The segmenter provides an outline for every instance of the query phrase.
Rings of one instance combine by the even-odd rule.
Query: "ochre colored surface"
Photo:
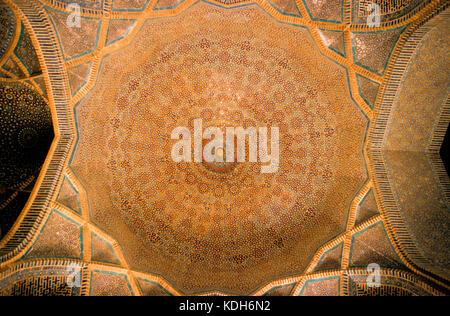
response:
[[[174,18],[148,21],[130,45],[104,59],[93,91],[76,108],[80,137],[71,167],[84,184],[91,203],[91,212],[94,222],[114,236],[124,246],[127,259],[136,269],[162,274],[186,290],[197,291],[213,287],[245,293],[265,280],[303,270],[315,249],[345,229],[345,213],[349,203],[365,176],[361,149],[366,120],[348,96],[344,70],[320,54],[306,30],[280,25],[255,6],[227,12],[202,3]],[[192,120],[202,117],[204,126],[279,126],[281,135],[279,172],[261,175],[259,163],[240,163],[232,170],[224,174],[210,170],[200,163],[174,163],[169,155],[175,142],[170,139],[171,130],[179,126],[192,126]]]

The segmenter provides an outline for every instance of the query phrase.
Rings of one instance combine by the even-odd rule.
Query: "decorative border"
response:
[[[391,20],[387,21],[381,22],[381,28],[391,28],[394,26],[403,25],[407,24],[410,19],[411,19],[422,10],[426,10],[429,5],[435,6],[439,1],[431,0],[424,0],[410,12],[396,19]],[[352,24],[352,27],[358,28],[362,28],[362,29],[366,28],[366,23],[362,23],[364,24]],[[351,6],[352,1],[349,1],[349,5]],[[350,10],[352,9],[351,7]]]
[[[39,1],[48,6],[54,9],[57,9],[66,11],[68,10],[66,10],[69,5],[69,3],[64,2],[60,0],[39,0]],[[81,6],[80,5],[81,14],[85,16],[98,17],[103,15],[103,9],[94,9]]]
[[[381,269],[380,274],[382,278],[393,278],[408,282],[427,292],[433,296],[444,296],[446,292],[442,292],[419,278],[415,275],[409,272],[395,269]],[[344,272],[345,276],[344,281],[346,284],[342,288],[342,295],[346,296],[350,296],[349,285],[349,279],[353,276],[368,276],[369,272],[365,269],[351,269]]]
[[[5,9],[10,12],[7,13],[11,14],[9,18],[9,27],[6,33],[5,45],[0,46],[0,60],[4,58],[7,52],[9,47],[13,44],[15,34],[18,21],[15,20],[15,16],[11,9],[11,8],[4,4],[3,6],[7,8]]]
[[[345,9],[344,0],[341,0],[341,19],[339,20],[330,20],[318,18],[313,17],[309,8],[309,6],[306,0],[302,0],[308,14],[313,21],[329,23],[333,23],[338,24],[343,23],[345,18]]]
[[[50,259],[41,259],[39,260],[30,260],[22,262],[17,263],[12,267],[0,273],[0,280],[4,280],[16,274],[28,269],[32,270],[33,269],[39,268],[43,269],[48,267],[63,268],[72,268],[77,265],[81,269],[80,280],[81,285],[80,290],[80,296],[86,296],[89,290],[90,280],[88,266],[86,263],[76,260]],[[14,281],[18,282],[23,280],[19,278]],[[16,282],[12,282],[13,285]]]

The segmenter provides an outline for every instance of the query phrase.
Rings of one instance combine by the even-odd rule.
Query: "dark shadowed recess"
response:
[[[449,174],[450,169],[450,154],[449,150],[450,146],[450,126],[447,130],[443,143],[440,150],[440,155],[448,175]]]
[[[54,136],[51,113],[46,100],[42,72],[35,49],[32,43],[31,38],[21,22],[15,20],[13,12],[4,2],[0,0],[0,120],[0,239],[5,236],[17,220],[29,198],[48,152]],[[10,47],[14,42],[13,37],[21,34],[14,47]],[[19,27],[20,32],[16,32]]]

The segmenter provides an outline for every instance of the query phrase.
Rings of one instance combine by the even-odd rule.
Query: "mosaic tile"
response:
[[[363,223],[367,220],[379,214],[379,213],[378,209],[373,191],[374,190],[370,190],[361,203],[358,207],[356,221],[355,225],[359,225]]]
[[[73,96],[74,95],[88,82],[91,70],[92,64],[92,62],[88,62],[90,63],[85,63],[71,68],[67,71],[68,73],[71,91]]]
[[[360,267],[366,267],[373,263],[382,267],[405,268],[390,242],[384,227],[382,223],[378,223],[356,234],[352,237],[351,256],[351,261],[350,259],[351,266]]]
[[[300,296],[340,296],[340,277],[332,277],[330,278],[311,280],[306,281],[306,282],[300,293]]]
[[[53,210],[43,228],[40,232],[36,241],[33,245],[32,249],[26,254],[25,258],[56,258],[79,259],[82,257],[82,232],[80,226],[57,211]]]
[[[175,8],[185,0],[158,0],[154,7],[154,10],[160,10],[173,9]]]
[[[115,252],[110,243],[109,243],[94,233],[93,232],[91,236],[92,250],[92,261],[102,262],[110,264],[120,265],[120,262]]]
[[[348,294],[350,296],[424,296],[441,295],[442,293],[434,290],[424,284],[420,284],[420,281],[412,274],[401,271],[395,271],[382,269],[379,271],[380,279],[380,286],[373,287],[369,287],[369,283],[372,279],[366,271],[359,271],[357,272],[349,271]]]
[[[12,57],[9,57],[3,65],[2,68],[4,69],[14,76],[18,78],[22,78],[26,77],[26,76],[19,66],[14,60]]]
[[[316,267],[314,269],[315,272],[317,272],[329,270],[339,270],[341,267],[341,261],[343,244],[339,244],[339,245],[330,250],[323,255],[319,260]]]
[[[158,284],[154,282],[150,281],[144,280],[139,279],[138,282],[143,295],[144,296],[171,296],[169,295],[171,294]]]
[[[319,29],[319,34],[321,37],[325,46],[342,56],[346,55],[345,51],[344,40],[344,33],[339,31],[335,31],[325,30],[321,29],[320,31]]]
[[[121,39],[125,38],[127,34],[131,31],[134,26],[136,22],[136,20],[130,19],[112,19],[114,20],[110,20],[109,25],[108,33],[106,41],[106,46],[107,46]]]
[[[34,78],[34,82],[38,85],[43,94],[44,97],[47,98],[48,98],[47,89],[45,82],[45,80],[43,76],[38,76],[40,77]]]
[[[54,260],[42,260],[40,261],[32,261],[19,264],[8,270],[4,270],[0,276],[3,280],[0,283],[0,296],[77,296],[81,295],[81,289],[86,280],[84,276],[85,265],[81,265],[74,262],[66,262]],[[70,285],[70,279],[74,283]]]
[[[33,75],[41,73],[41,69],[37,55],[30,36],[28,32],[22,23],[22,29],[20,37],[17,45],[14,51],[16,55],[20,60],[26,68],[29,75]]]
[[[370,3],[377,4],[380,9],[380,17],[381,22],[388,22],[403,18],[412,12],[417,8],[421,6],[424,6],[430,2],[430,0],[359,0],[353,1],[352,12],[352,24],[367,24],[367,18],[370,14],[375,12],[373,8],[369,8]]]
[[[100,20],[81,17],[80,24],[81,27],[70,27],[68,23],[69,14],[58,11],[47,7],[46,10],[51,20],[53,26],[59,35],[58,37],[64,57],[69,60],[86,54],[94,51],[97,45],[98,35],[100,28]]]
[[[343,18],[343,0],[302,0],[307,7],[309,13],[313,19],[322,21],[335,22],[341,22]]]
[[[0,57],[1,59],[11,45],[14,37],[15,27],[16,29],[16,23],[14,15],[11,9],[2,1],[0,1]]]
[[[299,11],[296,3],[295,0],[270,0],[269,3],[273,6],[280,12],[284,14],[300,17],[301,17],[301,15]]]
[[[293,289],[295,285],[296,284],[286,284],[288,285],[278,286],[274,288],[273,288],[263,295],[266,296],[289,296]]]
[[[71,4],[76,4],[78,5],[82,8],[94,9],[99,10],[103,8],[103,4],[104,0],[57,0],[59,1],[70,5]]]
[[[112,3],[112,9],[116,11],[139,11],[144,10],[149,1],[150,0],[113,0]]]
[[[127,296],[134,295],[129,284],[126,276],[122,274],[118,274],[113,272],[97,271],[93,271],[91,275],[91,281],[90,296]]]
[[[69,208],[75,212],[79,214],[81,214],[81,208],[80,204],[79,193],[78,193],[73,185],[67,177],[65,177],[61,186],[57,199],[58,202]]]
[[[355,62],[364,67],[378,74],[383,74],[386,68],[388,61],[395,46],[400,36],[404,30],[404,28],[400,28],[384,32],[352,32],[352,42]]]
[[[378,95],[380,85],[377,83],[365,77],[358,75],[357,76],[359,91],[360,95],[369,106],[372,110],[374,108],[375,102]]]

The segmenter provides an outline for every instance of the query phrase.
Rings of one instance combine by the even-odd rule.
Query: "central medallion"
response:
[[[231,162],[226,162],[226,151],[223,147],[219,147],[216,149],[214,149],[213,155],[216,157],[215,161],[211,162],[210,162],[203,160],[203,163],[205,167],[212,171],[219,173],[227,173],[234,169],[236,165],[237,161]]]

